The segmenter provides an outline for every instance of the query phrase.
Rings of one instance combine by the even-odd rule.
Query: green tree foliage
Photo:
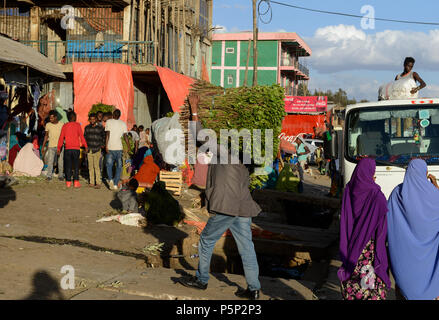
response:
[[[328,97],[328,101],[332,101],[336,104],[338,105],[345,106],[352,104],[356,104],[357,102],[355,98],[353,99],[349,99],[346,92],[340,88],[335,92],[334,93],[330,90],[324,91],[318,90],[314,90],[313,96],[326,96]]]
[[[298,96],[311,96],[311,92],[308,88],[307,84],[305,83],[299,83],[298,88]]]

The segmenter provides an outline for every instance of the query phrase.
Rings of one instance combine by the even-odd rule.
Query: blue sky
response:
[[[272,21],[268,24],[259,23],[260,32],[295,32],[307,42],[313,51],[312,57],[303,60],[310,66],[310,88],[329,89],[335,90],[340,87],[347,91],[349,96],[362,99],[376,100],[379,86],[394,79],[395,75],[402,71],[402,64],[405,56],[413,56],[416,60],[415,69],[428,85],[420,92],[420,96],[439,97],[439,26],[406,24],[375,21],[375,29],[363,29],[359,18],[337,16],[305,11],[272,4]],[[281,2],[316,9],[360,15],[362,7],[368,5],[373,7],[376,18],[382,18],[439,23],[439,0],[410,1],[406,0],[299,0],[277,0]],[[214,0],[213,17],[213,25],[224,27],[217,32],[235,32],[252,30],[252,0]]]

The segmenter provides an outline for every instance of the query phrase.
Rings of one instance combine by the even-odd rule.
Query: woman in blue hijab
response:
[[[402,184],[398,185],[391,194],[388,203],[388,240],[391,268],[397,285],[407,300],[432,300],[439,297],[439,190],[434,176],[428,175],[426,161],[419,159],[415,159],[410,162]]]

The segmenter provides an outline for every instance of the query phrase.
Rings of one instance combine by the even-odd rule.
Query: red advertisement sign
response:
[[[287,113],[316,112],[327,112],[327,96],[286,96],[284,102],[285,100],[285,110]]]

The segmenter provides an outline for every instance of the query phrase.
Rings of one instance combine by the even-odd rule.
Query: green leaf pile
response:
[[[261,139],[262,155],[264,158],[265,152],[265,138],[264,129],[273,129],[273,160],[277,155],[280,142],[278,137],[281,132],[283,119],[286,114],[284,107],[284,89],[277,84],[266,86],[244,87],[225,89],[203,81],[197,81],[191,90],[200,96],[200,101],[198,109],[198,114],[203,127],[211,129],[215,131],[219,142],[221,129],[237,129],[238,131],[242,129],[248,129],[253,135],[253,129],[261,129]],[[250,186],[252,190],[262,186],[264,182],[268,180],[268,176],[258,176],[252,175]],[[243,151],[243,146],[241,141],[240,146],[240,151]],[[251,148],[254,149],[252,138]],[[253,152],[251,152],[252,160],[253,158]],[[189,108],[186,102],[186,108]]]

